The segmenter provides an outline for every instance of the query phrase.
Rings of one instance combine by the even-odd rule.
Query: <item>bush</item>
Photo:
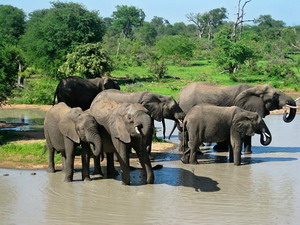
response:
[[[17,90],[15,94],[15,98],[11,101],[11,103],[22,104],[42,104],[51,105],[53,102],[54,94],[57,84],[58,83],[48,78],[43,78],[41,79],[31,79],[26,85],[27,89]]]

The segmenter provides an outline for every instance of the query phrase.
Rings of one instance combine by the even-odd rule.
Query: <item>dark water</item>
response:
[[[91,182],[80,182],[80,172],[76,170],[74,183],[63,183],[64,174],[60,172],[49,174],[42,170],[22,170],[0,169],[0,224],[232,224],[299,224],[300,214],[300,140],[299,135],[300,119],[299,114],[291,124],[283,123],[281,115],[272,115],[265,119],[273,135],[273,142],[268,147],[264,147],[259,144],[259,136],[255,136],[254,140],[253,155],[243,156],[243,165],[238,167],[228,163],[226,153],[217,153],[212,150],[204,150],[205,154],[199,157],[199,165],[183,165],[179,160],[180,156],[177,149],[172,150],[165,154],[156,155],[153,165],[162,164],[164,168],[155,171],[155,183],[151,185],[142,185],[143,176],[140,169],[131,172],[132,186],[122,186],[119,175],[116,179],[95,179]],[[176,133],[171,141],[177,142]],[[167,123],[169,129],[173,124]],[[156,122],[157,127],[162,126]],[[37,175],[32,175],[33,171]]]

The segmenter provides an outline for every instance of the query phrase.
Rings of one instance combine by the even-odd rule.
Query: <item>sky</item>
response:
[[[146,21],[150,21],[155,16],[162,17],[167,20],[172,24],[179,22],[190,23],[185,16],[190,13],[204,13],[216,8],[225,7],[228,12],[228,21],[236,21],[236,16],[238,0],[74,0],[70,1],[66,0],[60,0],[63,2],[74,2],[82,4],[89,10],[98,10],[101,17],[110,17],[115,10],[117,5],[123,5],[134,6],[143,10],[146,15]],[[274,20],[281,20],[286,23],[286,25],[291,26],[300,25],[300,0],[251,0],[246,6],[244,19],[249,20],[257,18],[261,15],[271,15]],[[0,4],[11,5],[21,9],[27,14],[36,10],[50,8],[51,5],[49,0],[0,0]],[[240,1],[245,3],[245,0]]]

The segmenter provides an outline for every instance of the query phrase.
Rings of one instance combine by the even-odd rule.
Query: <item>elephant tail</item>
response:
[[[42,155],[43,155],[47,152],[48,148],[47,145],[44,145]]]

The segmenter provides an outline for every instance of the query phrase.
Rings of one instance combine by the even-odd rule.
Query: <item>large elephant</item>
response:
[[[181,161],[185,163],[197,164],[196,151],[203,142],[214,142],[229,141],[230,150],[229,157],[230,162],[234,162],[234,165],[240,165],[241,159],[242,139],[247,136],[253,136],[255,132],[261,135],[260,141],[262,145],[268,145],[271,141],[271,134],[263,119],[255,112],[247,111],[236,106],[226,107],[222,107],[206,104],[201,104],[193,107],[187,114],[184,120],[183,131],[183,136],[182,140],[184,143],[182,144],[184,151]]]
[[[237,106],[243,109],[258,113],[263,118],[271,113],[269,111],[280,109],[285,106],[290,107],[290,111],[284,113],[283,118],[284,122],[291,122],[294,118],[296,114],[296,102],[289,96],[269,85],[255,85],[241,84],[229,86],[218,86],[204,82],[194,82],[187,85],[180,91],[178,101],[179,105],[186,114],[194,105],[205,103],[220,106]],[[245,138],[245,153],[251,153],[251,137]]]
[[[175,121],[181,125],[185,115],[185,114],[179,106],[177,102],[170,96],[158,94],[146,91],[130,93],[125,92],[116,90],[106,90],[102,92],[96,97],[105,97],[113,100],[120,103],[122,102],[135,103],[139,103],[143,105],[150,113],[152,119],[163,122],[163,133],[165,137],[165,126],[164,119],[170,119]],[[149,152],[151,151],[149,148]]]
[[[65,174],[65,181],[69,182],[73,180],[73,175],[75,151],[76,145],[77,147],[80,143],[82,147],[82,180],[90,180],[89,173],[89,161],[91,150],[94,156],[101,156],[102,141],[98,131],[98,125],[94,118],[89,113],[84,111],[80,108],[70,108],[65,103],[61,102],[50,108],[45,117],[44,124],[44,130],[46,141],[46,145],[49,152],[49,157],[48,172],[55,173],[54,160],[54,156],[55,150],[61,152]]]
[[[150,160],[146,148],[146,143],[153,129],[151,119],[147,111],[141,104],[121,103],[116,102],[98,95],[91,104],[90,111],[91,114],[101,126],[100,134],[103,138],[103,150],[106,154],[107,158],[107,167],[108,175],[114,172],[114,164],[113,153],[117,155],[121,168],[122,182],[126,185],[130,184],[130,175],[129,154],[131,147],[134,148],[139,158],[141,164],[147,176],[146,182],[151,185],[154,181],[154,176]],[[100,163],[95,162],[95,169],[96,171],[100,170]]]
[[[120,90],[119,85],[115,82],[107,77],[103,78],[86,79],[76,76],[71,76],[61,80],[56,89],[54,97],[53,104],[54,105],[56,101],[56,95],[57,97],[57,102],[65,102],[68,106],[73,107],[80,107],[84,110],[88,109],[91,103],[98,93],[104,90],[111,89],[116,89]]]

